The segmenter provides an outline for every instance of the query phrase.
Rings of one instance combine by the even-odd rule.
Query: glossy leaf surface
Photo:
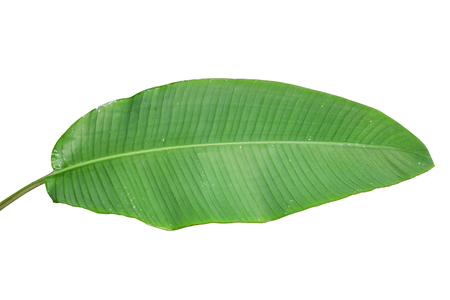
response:
[[[432,159],[423,143],[402,126],[379,111],[355,102],[321,92],[283,83],[254,80],[206,79],[180,82],[146,90],[130,98],[110,102],[88,113],[71,126],[55,145],[52,155],[52,165],[55,172],[45,180],[47,190],[53,201],[86,208],[99,213],[114,213],[136,218],[159,228],[176,229],[196,224],[238,222],[264,222],[357,193],[391,185],[416,176],[433,167]]]

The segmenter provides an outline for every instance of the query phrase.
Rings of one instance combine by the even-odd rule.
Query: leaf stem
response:
[[[45,179],[51,175],[52,173],[49,174],[29,184],[23,188],[13,194],[4,200],[0,203],[0,211],[19,198],[30,191],[39,186],[45,183]]]

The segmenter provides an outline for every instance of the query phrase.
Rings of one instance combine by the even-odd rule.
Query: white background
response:
[[[154,228],[134,219],[112,215],[100,215],[83,209],[53,203],[42,185],[0,212],[0,299],[9,299],[443,299],[450,299],[450,271],[449,120],[449,19],[447,1],[139,1],[4,1],[0,2],[0,183],[0,200],[50,171],[50,153],[57,140],[70,125],[88,111],[108,101],[130,96],[145,89],[181,80],[216,77],[263,79],[285,82],[334,94],[377,108],[398,121],[423,141],[430,151],[436,165],[434,169],[409,181],[314,208],[265,224],[202,225],[170,232]]]

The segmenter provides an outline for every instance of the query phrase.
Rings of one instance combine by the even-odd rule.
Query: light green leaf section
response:
[[[332,95],[284,83],[255,80],[203,79],[175,83],[146,90],[130,98],[110,102],[88,113],[71,126],[55,145],[52,155],[53,174],[45,180],[47,190],[53,201],[81,207],[100,213],[112,213],[132,217],[159,228],[171,230],[202,223],[264,222],[358,193],[395,184],[420,174],[433,167],[432,159],[423,143],[402,126],[378,110]]]

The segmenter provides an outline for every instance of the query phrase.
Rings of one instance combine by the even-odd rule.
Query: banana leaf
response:
[[[135,218],[155,227],[172,230],[203,223],[265,222],[355,194],[398,183],[430,170],[434,165],[428,150],[421,141],[401,125],[378,110],[340,97],[301,87],[283,83],[257,80],[217,79],[204,79],[179,82],[145,90],[129,98],[109,102],[84,115],[69,128],[57,142],[51,155],[52,173],[32,183],[0,203],[0,210],[30,190],[45,183],[47,191],[54,202],[85,208],[98,213],[122,215]]]

